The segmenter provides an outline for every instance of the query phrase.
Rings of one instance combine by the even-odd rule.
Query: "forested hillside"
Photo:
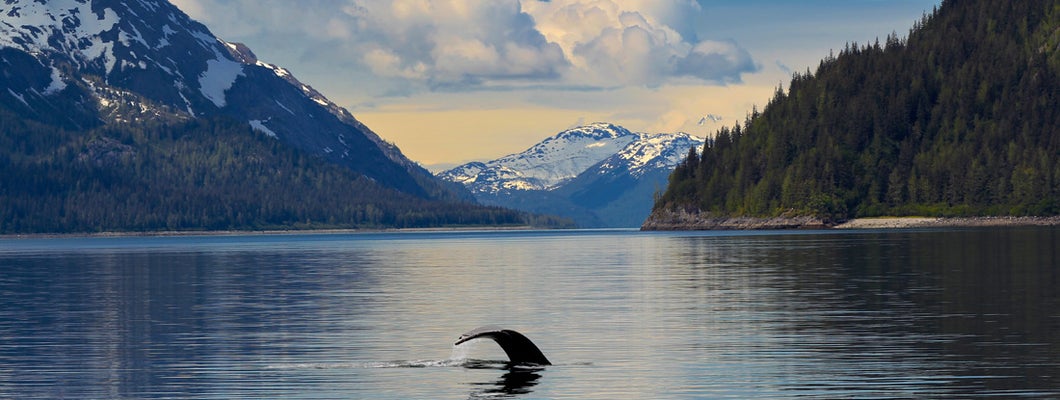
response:
[[[237,122],[220,117],[185,121],[165,120],[98,127],[90,130],[70,130],[26,119],[0,107],[0,233],[250,229],[428,227],[463,225],[505,225],[546,224],[556,222],[506,209],[459,202],[443,202],[417,197],[381,186],[351,170],[293,148]]]
[[[786,91],[780,87],[763,111],[753,111],[742,125],[720,130],[699,155],[693,153],[672,173],[668,190],[655,201],[656,214],[678,210],[710,216],[815,216],[829,222],[864,216],[899,215],[959,216],[982,215],[1055,215],[1060,213],[1060,2],[1035,0],[983,1],[944,1],[938,9],[916,22],[905,39],[894,33],[879,43],[852,44],[823,60],[815,71],[795,75]]]

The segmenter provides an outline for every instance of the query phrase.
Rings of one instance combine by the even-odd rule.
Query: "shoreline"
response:
[[[831,229],[897,229],[914,228],[991,227],[1055,226],[1060,226],[1060,216],[1042,217],[989,216],[991,217],[886,217],[858,218],[835,225]]]
[[[718,230],[804,230],[821,229],[825,230],[878,229],[946,228],[1049,226],[1060,226],[1060,216],[1038,217],[997,216],[979,217],[880,217],[858,218],[837,223],[828,222],[816,217],[804,216],[787,217],[787,216],[765,218],[755,217],[723,217],[707,216],[700,213],[680,210],[672,211],[656,212],[650,215],[640,229],[647,231]]]
[[[825,222],[817,217],[776,217],[768,218],[746,217],[722,217],[700,218],[691,212],[671,213],[665,221],[653,214],[639,229],[643,231],[691,231],[714,230],[834,230],[953,228],[1060,226],[1060,216],[1040,217],[993,216],[981,217],[877,217],[857,218],[834,224]],[[438,232],[507,231],[547,229],[528,226],[481,226],[474,227],[397,228],[363,229],[293,229],[247,230],[181,231],[116,231],[104,232],[0,234],[0,240],[66,238],[168,237],[285,235],[302,234],[346,234]]]
[[[400,228],[358,229],[354,228],[318,229],[285,229],[263,230],[215,230],[193,231],[119,231],[68,233],[46,233],[0,234],[0,240],[21,239],[78,238],[108,238],[131,237],[182,237],[205,236],[254,236],[306,234],[352,234],[416,232],[461,232],[484,231],[511,231],[545,229],[528,226],[482,226],[480,227],[448,227],[426,228]]]

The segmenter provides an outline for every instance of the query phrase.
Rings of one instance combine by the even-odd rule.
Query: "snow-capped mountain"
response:
[[[551,190],[558,185],[575,177],[590,167],[617,153],[638,139],[639,136],[621,127],[605,123],[595,123],[564,131],[537,144],[523,152],[506,156],[486,163],[473,162],[442,172],[439,176],[446,180],[463,184],[474,193],[488,193],[493,194],[518,190]]]
[[[480,202],[534,212],[560,215],[572,218],[582,227],[638,227],[651,210],[653,192],[664,190],[669,173],[686,157],[690,148],[702,148],[704,140],[684,133],[668,134],[635,133],[616,125],[605,123],[596,123],[560,132],[522,152],[486,162],[471,162],[438,174],[442,179],[462,184],[470,190]]]
[[[357,171],[386,186],[424,197],[457,197],[439,181],[322,94],[296,79],[288,70],[259,60],[244,44],[223,42],[166,0],[5,0],[0,7],[0,102],[26,116],[77,128],[142,120],[185,120],[204,117],[223,116],[246,122],[253,130]]]
[[[685,133],[669,134],[661,133],[657,134],[638,134],[636,139],[617,153],[602,161],[586,172],[592,172],[596,175],[602,175],[620,173],[624,172],[635,178],[639,178],[650,172],[661,169],[671,170],[688,156],[688,149],[695,147],[700,149],[704,144],[704,140]]]

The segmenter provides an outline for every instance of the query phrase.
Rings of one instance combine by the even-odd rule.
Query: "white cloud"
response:
[[[362,56],[358,59],[378,75],[388,77],[416,78],[431,86],[473,85],[485,82],[536,79],[556,79],[568,65],[559,46],[549,42],[535,28],[533,19],[521,10],[519,0],[397,0],[386,2],[376,0],[348,1],[343,9],[355,48]]]
[[[542,86],[565,88],[641,86],[654,87],[674,81],[690,79],[712,83],[740,82],[741,74],[758,70],[749,53],[734,42],[701,41],[696,38],[693,16],[704,11],[694,0],[346,0],[331,1],[239,0],[173,0],[174,4],[230,40],[247,41],[261,56],[269,54],[255,40],[278,47],[278,51],[297,52],[301,62],[322,61],[360,70],[387,81],[429,89],[475,90],[479,88]]]
[[[742,73],[759,69],[746,51],[732,42],[700,41],[696,38],[691,17],[703,11],[697,2],[683,0],[555,0],[547,2],[534,1],[526,3],[529,13],[533,15],[541,32],[551,41],[558,43],[577,70],[572,78],[598,85],[639,85],[656,86],[676,78],[689,77],[717,83],[739,82]]]

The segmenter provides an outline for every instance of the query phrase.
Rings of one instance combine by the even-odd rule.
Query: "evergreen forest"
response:
[[[186,121],[164,120],[103,125],[88,129],[64,127],[22,117],[0,107],[0,233],[77,233],[115,231],[178,231],[349,228],[394,228],[527,225],[563,226],[569,222],[495,207],[487,207],[467,202],[430,200],[383,187],[355,172],[293,148],[253,130],[247,124],[219,117]]]
[[[656,198],[655,209],[682,209],[717,216],[769,217],[807,215],[834,221],[873,216],[931,216],[1060,215],[1060,2],[1032,0],[996,1],[947,0],[914,24],[905,38],[893,32],[882,43],[852,44],[822,60],[815,72],[795,73],[786,92],[781,86],[762,111],[753,110],[742,124],[720,129],[699,153],[692,151],[671,175],[668,189]]]

